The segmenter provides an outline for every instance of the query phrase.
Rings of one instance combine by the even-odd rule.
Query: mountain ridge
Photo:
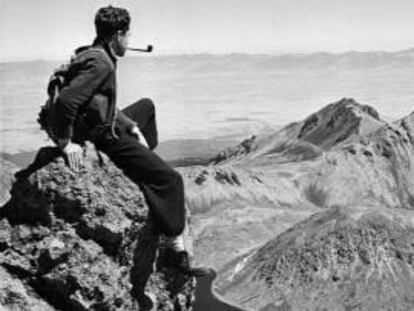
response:
[[[414,279],[411,275],[414,251],[412,241],[414,235],[413,212],[405,213],[405,218],[394,211],[373,209],[361,207],[354,209],[337,207],[314,215],[278,236],[278,237],[244,258],[241,266],[235,266],[230,276],[227,270],[227,282],[222,279],[217,285],[219,293],[231,300],[241,302],[241,306],[250,310],[277,310],[282,307],[293,310],[298,310],[304,306],[311,310],[323,309],[338,310],[359,306],[360,310],[394,310],[398,305],[398,310],[408,310],[413,307],[412,292],[414,285]]]
[[[207,58],[227,56],[232,58],[239,57],[253,57],[257,56],[276,57],[286,58],[287,57],[295,57],[300,58],[312,56],[318,57],[323,56],[335,57],[346,56],[352,56],[359,55],[357,56],[370,55],[414,55],[414,48],[408,48],[396,51],[376,50],[371,50],[363,51],[351,50],[339,52],[318,51],[306,52],[302,52],[258,53],[228,52],[230,53],[197,53],[167,54],[152,56],[147,56],[144,58],[175,58],[180,57],[197,58]],[[8,61],[6,60],[0,61],[0,66],[4,64],[29,63],[34,63],[43,64],[46,62],[56,63],[63,60],[55,59],[57,58],[49,59],[36,58],[32,60],[12,60]],[[127,58],[131,59],[142,58],[142,56],[130,56]]]
[[[251,136],[235,146],[225,149],[212,159],[213,164],[226,163],[232,160],[245,160],[284,152],[288,149],[300,146],[305,149],[309,149],[311,154],[317,156],[340,143],[344,143],[356,137],[364,136],[372,132],[386,124],[380,117],[378,112],[370,106],[357,103],[353,98],[344,98],[336,102],[332,103],[325,106],[318,111],[310,115],[302,121],[291,123],[276,132],[261,137]]]
[[[212,262],[219,273],[214,289],[227,300],[248,310],[297,310],[306,305],[312,310],[325,307],[329,310],[339,310],[336,305],[348,308],[354,304],[361,306],[362,310],[382,309],[380,303],[376,301],[376,293],[364,285],[363,279],[347,266],[347,280],[355,285],[347,287],[348,297],[340,296],[341,291],[330,292],[330,287],[338,281],[333,271],[327,272],[331,281],[319,283],[306,294],[307,289],[294,289],[302,282],[293,275],[282,278],[287,285],[274,292],[266,286],[266,279],[277,277],[271,272],[262,276],[263,283],[253,282],[253,277],[245,278],[241,276],[257,274],[258,265],[247,268],[246,263],[259,252],[265,252],[267,245],[279,245],[277,249],[289,248],[290,243],[280,244],[280,238],[292,232],[299,237],[304,223],[310,228],[318,227],[321,219],[328,224],[346,218],[345,226],[333,228],[332,235],[337,228],[354,237],[353,229],[365,231],[364,226],[371,226],[369,230],[386,226],[388,241],[398,239],[398,216],[407,215],[412,218],[414,198],[414,112],[395,122],[385,122],[374,108],[357,103],[354,99],[346,98],[328,105],[301,121],[292,123],[278,131],[261,136],[252,136],[241,143],[219,161],[214,162],[209,166],[188,168],[182,172],[186,177],[186,185],[189,190],[188,203],[195,215],[195,246],[196,256],[202,262]],[[411,310],[410,293],[406,291],[387,293],[385,288],[393,284],[393,269],[388,272],[383,288],[379,278],[375,279],[376,288],[384,293],[378,301],[391,308],[401,299],[405,301],[405,310]],[[414,284],[410,274],[405,274],[408,258],[404,264],[398,266],[396,277],[409,288]],[[396,250],[407,253],[409,258],[414,255],[408,240],[404,240],[403,250],[391,243]],[[377,275],[381,273],[374,267],[359,262],[362,271],[373,271]],[[331,256],[338,250],[334,247],[331,252],[321,253],[330,262],[336,258]],[[389,258],[396,266],[399,262],[397,252]],[[281,257],[269,255],[269,267]],[[362,215],[373,222],[360,222],[358,215]],[[225,254],[220,257],[214,256],[213,249]],[[384,225],[383,217],[394,219]],[[410,237],[414,226],[407,224]],[[303,273],[312,275],[308,265]],[[310,237],[303,236],[303,241],[312,242]],[[366,239],[365,233],[356,239]],[[374,256],[380,256],[376,249]]]

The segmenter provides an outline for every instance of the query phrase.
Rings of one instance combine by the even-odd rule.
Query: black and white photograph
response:
[[[414,1],[403,0],[0,0],[0,311],[352,311],[414,311]]]

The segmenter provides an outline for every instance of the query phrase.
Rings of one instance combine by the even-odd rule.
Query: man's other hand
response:
[[[83,159],[83,148],[78,144],[72,143],[70,140],[62,150],[65,155],[70,168],[75,171],[79,171],[81,167]]]
[[[138,127],[139,126],[133,126],[130,131],[131,135],[135,136],[141,144],[148,148],[149,148],[148,144],[145,138]]]

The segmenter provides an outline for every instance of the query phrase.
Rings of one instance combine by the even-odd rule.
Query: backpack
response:
[[[58,122],[57,113],[57,109],[56,105],[59,94],[64,85],[68,82],[69,69],[70,63],[66,64],[62,64],[59,68],[55,69],[54,73],[50,76],[49,81],[47,87],[47,91],[48,97],[44,105],[42,105],[37,120],[41,127],[41,130],[45,131],[50,139],[57,144],[58,135],[57,128]]]
[[[37,120],[40,125],[41,129],[45,131],[49,138],[56,144],[58,139],[58,124],[59,120],[57,117],[57,100],[61,90],[64,86],[68,84],[71,78],[74,74],[70,69],[72,63],[75,59],[76,55],[88,49],[91,46],[81,46],[75,50],[75,52],[68,63],[62,65],[54,70],[53,74],[50,76],[47,87],[47,93],[48,97],[44,105],[42,105]]]

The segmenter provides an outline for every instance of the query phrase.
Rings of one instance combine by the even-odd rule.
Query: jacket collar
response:
[[[116,67],[117,59],[113,52],[111,48],[110,48],[108,43],[102,40],[99,40],[96,38],[93,43],[92,46],[94,47],[101,48],[106,52],[113,62]]]

